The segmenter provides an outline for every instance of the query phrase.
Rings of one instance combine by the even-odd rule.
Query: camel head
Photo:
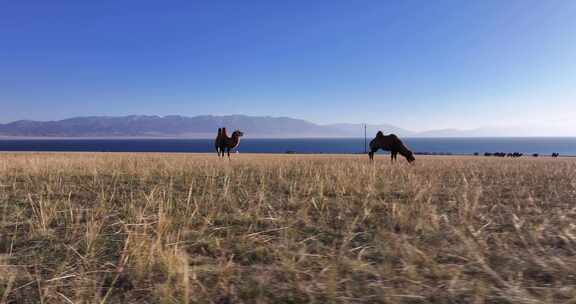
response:
[[[241,137],[245,134],[239,130],[235,130],[232,135],[234,138],[234,136],[237,137]]]
[[[409,163],[413,163],[415,160],[415,159],[414,155],[412,151],[408,150],[405,156],[406,158]]]
[[[414,164],[412,163],[416,160],[413,152],[404,146],[402,144],[402,147],[399,152],[402,156],[404,156],[409,163]]]

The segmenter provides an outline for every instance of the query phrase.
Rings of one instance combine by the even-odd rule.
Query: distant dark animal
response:
[[[474,155],[475,156],[479,156],[479,153],[478,152],[474,152],[473,156]]]
[[[537,153],[532,154],[533,157],[537,157],[540,155]]]
[[[492,153],[486,152],[485,151],[484,156],[492,156]]]
[[[226,133],[226,128],[219,128],[217,136],[215,140],[215,148],[218,154],[218,156],[224,158],[224,153],[226,152],[229,159],[230,159],[230,150],[234,149],[239,145],[240,139],[243,135],[243,132],[237,130],[233,132],[231,137],[228,137]]]
[[[391,161],[394,162],[397,158],[397,154],[404,156],[409,163],[412,163],[415,159],[413,152],[407,148],[401,140],[394,134],[386,135],[379,131],[374,139],[370,143],[370,148],[369,157],[372,161],[374,157],[374,153],[381,149],[391,152]]]
[[[552,157],[555,158],[559,157],[559,153],[552,153]]]
[[[509,153],[508,152],[507,157],[517,158],[522,156],[524,154],[517,152],[513,152],[515,153]]]

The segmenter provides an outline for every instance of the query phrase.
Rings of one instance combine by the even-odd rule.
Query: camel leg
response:
[[[394,161],[395,161],[397,157],[397,153],[395,152],[391,152],[391,162],[394,163]]]
[[[227,154],[229,161],[230,159],[230,148],[227,148]]]
[[[377,150],[379,149],[371,149],[369,153],[369,158],[372,162],[374,160],[374,156],[375,152],[379,151]]]

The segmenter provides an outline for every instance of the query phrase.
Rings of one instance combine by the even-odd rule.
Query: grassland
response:
[[[476,157],[420,157],[413,167],[403,161],[392,165],[383,155],[372,165],[362,156],[234,155],[232,161],[218,161],[214,155],[150,154],[21,154],[0,154],[0,303],[413,303],[576,303],[576,159],[507,159]]]

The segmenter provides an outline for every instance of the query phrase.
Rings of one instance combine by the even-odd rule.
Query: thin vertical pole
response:
[[[367,146],[366,131],[366,124],[364,124],[364,153],[367,153]]]

